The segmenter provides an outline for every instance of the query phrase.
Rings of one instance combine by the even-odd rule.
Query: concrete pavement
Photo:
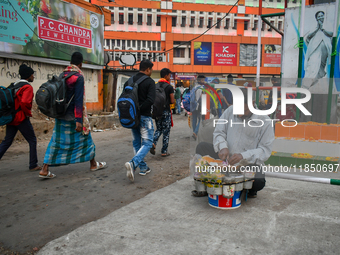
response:
[[[39,251],[39,255],[65,254],[69,255],[78,254],[181,254],[328,254],[339,254],[340,246],[340,218],[339,209],[340,187],[336,186],[271,178],[267,178],[267,184],[264,190],[258,193],[258,198],[243,201],[240,208],[233,210],[219,210],[209,206],[207,197],[199,198],[190,196],[193,186],[192,178],[188,177],[182,180],[150,194],[143,198],[121,208],[101,219],[87,224],[62,237],[48,243]]]

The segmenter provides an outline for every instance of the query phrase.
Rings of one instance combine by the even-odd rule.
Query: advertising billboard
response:
[[[237,66],[237,44],[235,43],[215,43],[214,46],[214,65],[229,66]]]
[[[211,42],[194,42],[194,65],[211,65]]]
[[[0,22],[0,51],[8,53],[12,53],[32,56],[69,61],[73,52],[78,51],[83,54],[85,63],[99,65],[104,65],[103,35],[104,27],[104,16],[84,9],[76,5],[59,0],[43,0],[39,1],[21,0],[3,0],[1,3],[2,12]]]
[[[265,45],[264,54],[264,66],[267,67],[280,67],[281,65],[281,45]]]

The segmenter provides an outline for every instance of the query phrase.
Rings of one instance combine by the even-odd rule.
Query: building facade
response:
[[[200,74],[210,76],[225,77],[229,74],[239,78],[256,78],[257,46],[258,36],[259,0],[241,0],[233,7],[236,1],[228,0],[223,1],[217,0],[188,0],[184,1],[176,0],[163,1],[117,0],[113,3],[105,3],[99,0],[91,0],[95,4],[100,5],[111,11],[111,26],[106,27],[104,34],[104,43],[106,51],[111,55],[112,59],[108,66],[115,69],[123,68],[119,60],[122,54],[131,54],[135,56],[137,63],[146,57],[155,63],[154,70],[158,71],[165,67],[176,73],[178,77],[183,79]],[[280,75],[281,53],[281,35],[265,23],[262,23],[261,32],[262,41],[261,52],[261,76]],[[263,2],[262,14],[284,12],[285,0],[270,0]],[[284,24],[284,16],[273,16],[267,20],[279,30],[283,32]],[[293,7],[297,6],[297,0],[288,1],[287,7]],[[155,75],[160,75],[156,71]]]

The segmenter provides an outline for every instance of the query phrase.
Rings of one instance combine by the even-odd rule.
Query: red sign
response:
[[[215,65],[232,66],[236,66],[237,64],[237,44],[231,43],[215,43],[214,46],[214,63]]]
[[[281,54],[271,53],[265,53],[264,56],[264,66],[267,67],[280,67],[281,65]]]
[[[91,29],[87,29],[82,27],[44,17],[38,16],[38,32],[39,38],[46,40],[77,46],[87,48],[92,48],[92,36]]]

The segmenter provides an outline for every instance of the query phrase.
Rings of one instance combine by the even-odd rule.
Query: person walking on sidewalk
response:
[[[151,154],[155,155],[155,151],[156,147],[159,137],[163,134],[163,145],[161,151],[161,156],[164,157],[168,156],[171,154],[168,152],[169,138],[171,126],[171,119],[170,104],[173,104],[175,101],[174,96],[174,92],[173,88],[170,84],[170,76],[171,72],[168,68],[163,68],[160,73],[161,74],[161,78],[159,81],[163,87],[165,92],[166,98],[166,106],[161,118],[155,120],[157,129],[154,134],[153,143],[152,147],[150,151]]]
[[[177,114],[180,115],[181,113],[181,95],[182,93],[180,87],[180,83],[177,83],[176,86],[175,94],[174,97],[176,101]]]
[[[49,166],[54,166],[78,163],[83,162],[90,161],[90,170],[95,171],[106,168],[107,166],[106,162],[97,162],[95,159],[95,145],[92,139],[89,122],[87,117],[85,91],[84,79],[84,75],[81,70],[83,59],[83,55],[79,52],[72,53],[70,65],[64,70],[64,78],[71,72],[78,72],[66,80],[67,90],[67,102],[71,101],[63,118],[59,119],[55,119],[55,125],[51,139],[45,154],[43,169],[39,173],[39,178],[53,178],[57,176],[49,171]]]
[[[29,118],[33,116],[31,112],[33,97],[34,97],[33,88],[30,83],[34,81],[34,70],[23,63],[19,68],[19,72],[21,79],[15,82],[14,85],[23,85],[16,91],[15,100],[15,108],[17,112],[13,121],[6,125],[6,135],[4,139],[0,145],[0,160],[11,145],[18,131],[20,131],[23,136],[29,144],[29,170],[34,171],[41,170],[41,166],[38,166],[37,149],[37,140],[31,123]]]
[[[152,118],[152,108],[155,98],[156,93],[155,82],[151,77],[153,64],[150,60],[146,59],[141,61],[139,71],[140,72],[133,77],[133,82],[135,82],[145,75],[150,76],[138,85],[138,97],[140,109],[140,123],[138,127],[132,129],[134,156],[130,161],[125,163],[125,167],[127,171],[127,176],[131,182],[134,182],[134,176],[135,170],[138,166],[140,169],[139,175],[145,175],[151,171],[144,160],[145,157],[150,150],[152,146],[154,130]]]
[[[192,89],[190,97],[193,96],[194,98],[189,100],[191,105],[193,104],[190,102],[195,101],[196,103],[196,107],[193,109],[191,109],[192,122],[193,134],[192,136],[196,141],[201,119],[201,100],[202,92],[201,88],[204,86],[206,77],[203,75],[198,75],[197,80],[197,82],[194,88]],[[194,95],[193,93],[194,91]]]

